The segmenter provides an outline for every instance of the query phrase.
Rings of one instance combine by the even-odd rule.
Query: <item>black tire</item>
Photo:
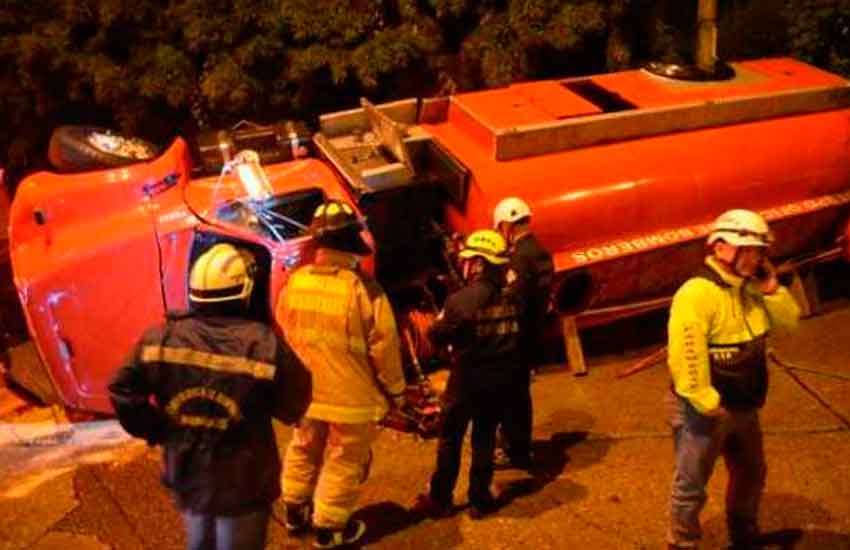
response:
[[[701,82],[730,80],[736,76],[735,70],[729,65],[719,61],[715,66],[713,71],[708,71],[694,65],[681,65],[657,62],[650,62],[644,67],[648,72],[671,79],[687,81],[696,81]]]
[[[48,160],[59,171],[70,172],[91,170],[115,167],[146,161],[156,157],[158,153],[158,148],[149,142],[136,138],[130,138],[112,133],[105,128],[82,126],[63,126],[57,128],[53,133],[50,140],[48,151]],[[134,145],[130,153],[112,152],[98,146],[89,139],[99,134],[114,136],[115,140],[123,140]]]

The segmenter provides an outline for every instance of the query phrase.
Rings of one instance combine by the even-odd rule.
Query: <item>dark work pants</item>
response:
[[[532,402],[530,390],[530,370],[524,370],[515,376],[514,382],[508,390],[508,394],[501,419],[501,429],[502,443],[506,453],[513,462],[526,462],[530,457],[532,435],[533,415]]]
[[[187,538],[186,550],[261,550],[265,547],[267,527],[270,515],[270,508],[264,508],[257,511],[240,516],[233,517],[198,514],[188,510],[182,511]]]
[[[489,393],[459,391],[450,397],[445,406],[443,423],[439,440],[436,470],[431,479],[430,486],[430,497],[441,504],[451,504],[453,492],[459,473],[463,440],[470,422],[472,426],[472,457],[469,475],[469,489],[468,496],[470,504],[474,506],[485,506],[492,497],[490,486],[493,476],[493,455],[495,444],[495,434],[502,404],[503,390]]]

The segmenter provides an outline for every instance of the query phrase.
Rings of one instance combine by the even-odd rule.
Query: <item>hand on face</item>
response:
[[[775,292],[779,285],[776,275],[776,270],[767,258],[767,248],[759,246],[742,246],[736,247],[721,241],[716,243],[714,251],[717,258],[733,273],[745,279],[753,279],[756,283],[757,287],[762,293],[769,294]]]
[[[762,247],[745,246],[739,248],[735,263],[735,269],[737,273],[743,277],[754,279],[757,287],[763,294],[771,294],[776,291],[779,285],[775,268],[766,256],[766,248]]]

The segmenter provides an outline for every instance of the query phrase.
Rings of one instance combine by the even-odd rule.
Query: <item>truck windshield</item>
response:
[[[325,199],[323,191],[318,188],[308,188],[262,199],[242,198],[226,202],[215,211],[216,219],[248,229],[267,238],[278,241],[290,240],[306,235],[314,211]]]

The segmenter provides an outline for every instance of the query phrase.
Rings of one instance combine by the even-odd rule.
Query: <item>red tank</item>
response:
[[[578,297],[565,284],[558,300],[562,309],[581,304],[590,308],[606,308],[667,295],[692,272],[701,259],[709,222],[726,209],[747,208],[763,212],[777,234],[774,256],[788,258],[831,247],[846,226],[850,201],[850,89],[846,80],[792,59],[769,59],[732,64],[738,76],[728,81],[700,83],[674,81],[643,71],[629,71],[561,81],[536,82],[451,97],[444,119],[423,126],[470,170],[469,194],[465,204],[451,212],[452,226],[463,231],[492,225],[492,209],[501,198],[514,195],[526,200],[533,210],[532,227],[553,255],[561,281],[583,279]]]

